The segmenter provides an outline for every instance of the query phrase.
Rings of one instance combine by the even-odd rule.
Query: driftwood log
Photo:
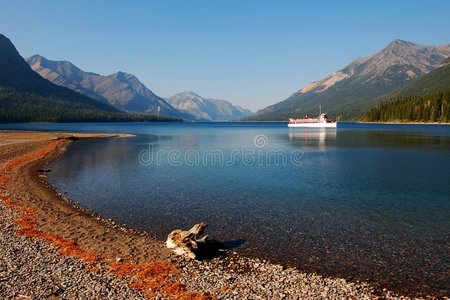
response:
[[[175,254],[193,259],[200,259],[206,257],[213,256],[219,254],[219,252],[223,251],[224,245],[217,241],[209,238],[208,235],[201,237],[203,233],[207,226],[207,224],[203,222],[195,225],[189,230],[185,231],[178,229],[171,232],[168,236],[166,243],[167,248],[171,249]]]

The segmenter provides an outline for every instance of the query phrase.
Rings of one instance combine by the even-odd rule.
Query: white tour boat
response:
[[[298,127],[319,128],[336,128],[337,124],[337,122],[328,118],[328,116],[324,113],[320,112],[318,116],[316,117],[311,117],[307,115],[303,118],[299,119],[294,118],[290,118],[289,121],[288,127]]]

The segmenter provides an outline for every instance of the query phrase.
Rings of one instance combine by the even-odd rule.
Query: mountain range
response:
[[[167,99],[171,105],[181,111],[194,115],[197,119],[211,121],[229,121],[238,120],[249,116],[253,113],[251,111],[232,104],[229,101],[208,98],[204,98],[193,92],[181,92]]]
[[[63,86],[102,102],[110,104],[120,110],[131,112],[151,114],[158,114],[177,117],[190,121],[226,121],[248,116],[252,113],[247,110],[234,106],[227,101],[222,100],[204,99],[199,96],[191,99],[192,103],[187,97],[180,101],[170,101],[173,97],[169,98],[169,101],[155,94],[142,83],[133,75],[128,73],[120,72],[105,76],[90,72],[83,71],[70,62],[66,61],[53,61],[39,55],[35,55],[26,59],[32,69],[44,78],[58,85]],[[206,105],[199,105],[203,101]]]
[[[0,34],[0,122],[72,122],[137,121],[173,121],[174,119],[161,116],[140,115],[121,112],[106,102],[98,101],[69,89],[52,83],[33,71],[8,38]]]
[[[0,87],[17,89],[24,92],[37,94],[43,96],[58,98],[87,105],[91,107],[107,111],[116,112],[117,110],[108,104],[102,103],[75,92],[70,89],[56,85],[44,79],[32,70],[25,60],[22,58],[13,44],[8,38],[0,34]]]
[[[134,115],[120,112],[115,108],[108,104],[93,99],[67,88],[56,85],[45,79],[31,69],[27,63],[20,55],[16,48],[8,38],[0,34],[0,122],[56,122],[95,121],[142,121],[159,120],[164,119],[150,116]]]
[[[67,61],[52,61],[38,55],[34,55],[25,61],[8,38],[0,34],[0,121],[37,121],[110,120],[140,120],[163,119],[165,115],[191,121],[227,121],[243,119],[254,120],[285,120],[289,118],[318,113],[319,104],[331,117],[343,120],[361,119],[364,113],[377,104],[397,98],[434,93],[436,98],[441,97],[435,91],[445,92],[449,89],[450,71],[450,45],[432,46],[424,46],[401,40],[394,40],[378,53],[373,55],[356,59],[344,68],[333,73],[321,80],[316,81],[303,87],[285,100],[260,110],[250,117],[251,111],[232,104],[228,101],[206,98],[192,92],[183,92],[166,99],[156,95],[132,74],[119,72],[106,76],[84,71]],[[149,117],[144,117],[134,113],[145,114]],[[162,117],[150,117],[153,113]]]
[[[195,119],[193,116],[180,112],[172,107],[166,100],[156,95],[137,79],[134,75],[122,72],[118,72],[107,76],[100,75],[95,73],[83,71],[70,62],[66,61],[51,61],[40,55],[35,55],[26,59],[26,60],[33,70],[46,79],[58,85],[66,87],[87,96],[102,102],[110,104],[119,110],[130,112],[143,113],[157,115],[159,114],[191,120]]]
[[[336,71],[325,78],[308,84],[283,101],[277,103],[258,111],[251,119],[256,120],[285,120],[291,117],[298,117],[308,114],[317,114],[320,105],[331,117],[345,119],[358,119],[367,110],[375,104],[382,100],[384,96],[406,86],[412,81],[437,68],[442,61],[450,56],[450,45],[434,46],[424,46],[401,40],[394,40],[378,53],[370,56],[359,58],[352,62],[343,69]]]

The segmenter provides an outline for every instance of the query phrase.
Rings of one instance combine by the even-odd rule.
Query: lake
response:
[[[104,132],[124,132],[137,134],[136,138],[81,140],[74,143],[62,158],[51,164],[50,183],[73,200],[105,217],[154,233],[162,241],[175,228],[189,228],[197,222],[206,221],[209,225],[207,232],[212,238],[243,244],[235,250],[247,256],[260,257],[305,271],[354,280],[362,280],[406,294],[425,293],[444,296],[449,294],[450,234],[450,125],[387,125],[340,123],[337,129],[311,129],[289,128],[283,123],[108,123],[101,124],[2,124],[0,128]]]

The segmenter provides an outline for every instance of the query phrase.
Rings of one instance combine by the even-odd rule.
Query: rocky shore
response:
[[[35,171],[60,154],[74,138],[98,137],[94,135],[80,136],[54,133],[0,132],[0,299],[377,299],[410,299],[397,296],[387,291],[375,293],[369,284],[348,282],[343,279],[322,277],[315,274],[306,274],[261,260],[246,258],[231,251],[225,256],[203,261],[185,259],[170,253],[163,244],[147,235],[101,219],[79,209],[56,194],[45,182],[45,176]]]
[[[18,218],[17,213],[0,201],[0,299],[124,299],[145,299],[144,295],[137,290],[130,288],[127,283],[101,268],[92,273],[90,266],[79,259],[60,255],[56,248],[43,241],[15,234],[16,228],[14,221]]]

